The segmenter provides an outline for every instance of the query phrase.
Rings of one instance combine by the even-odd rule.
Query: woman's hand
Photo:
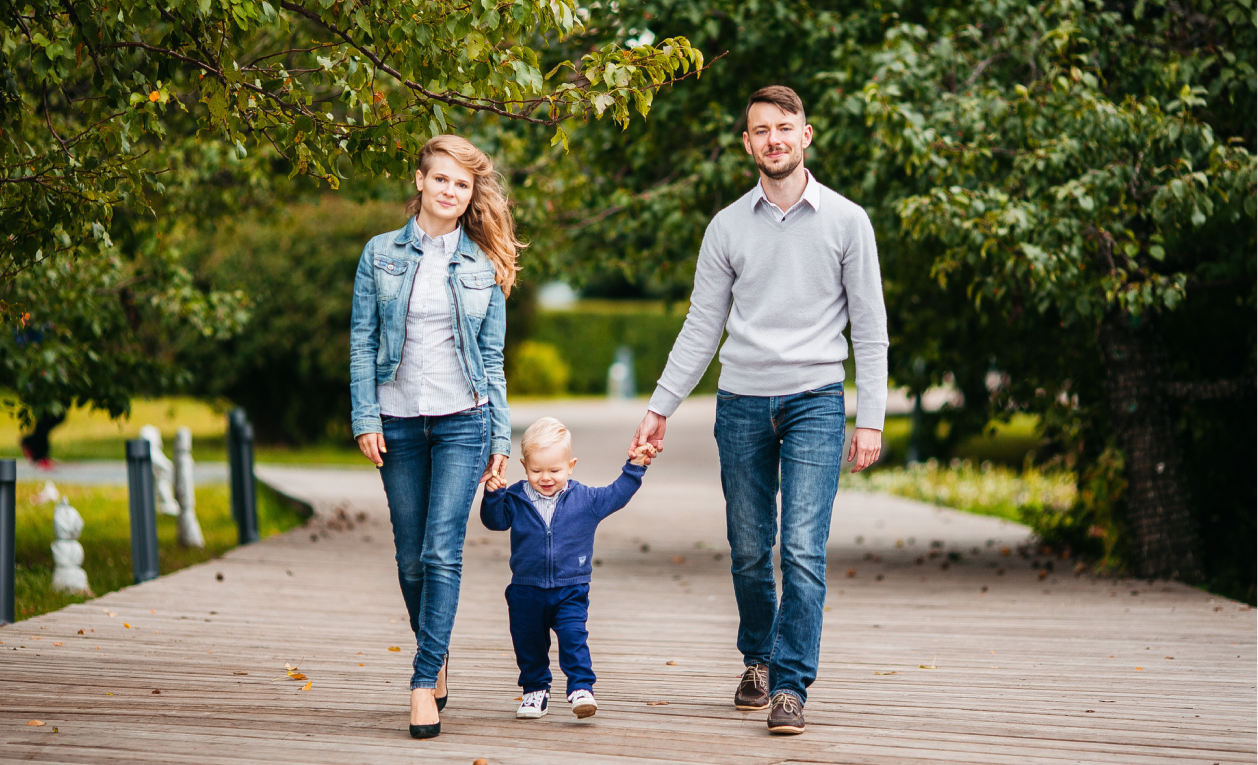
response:
[[[480,482],[486,482],[486,490],[493,491],[501,488],[505,486],[505,467],[507,463],[507,459],[506,455],[498,454],[492,454],[484,472],[480,478]]]
[[[381,454],[387,452],[384,437],[382,433],[366,433],[361,435],[356,439],[361,452],[379,468],[383,465]]]

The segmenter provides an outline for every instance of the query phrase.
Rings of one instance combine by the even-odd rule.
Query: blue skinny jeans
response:
[[[489,458],[488,416],[485,405],[445,416],[382,419],[386,450],[380,471],[389,505],[400,585],[417,643],[410,688],[436,688],[437,677],[447,653],[460,592],[462,557],[467,521],[480,478]]]
[[[826,591],[826,549],[843,456],[846,422],[842,382],[793,395],[765,397],[718,393],[715,434],[719,449],[734,590],[740,617],[737,644],[746,665],[768,664],[770,693],[789,692],[806,702],[807,688],[816,679]],[[778,604],[772,550],[778,530],[778,496],[781,492],[781,541],[782,597]]]

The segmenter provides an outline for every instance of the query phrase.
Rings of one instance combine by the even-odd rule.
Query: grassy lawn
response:
[[[82,515],[85,527],[80,540],[85,552],[84,568],[95,596],[111,592],[133,583],[131,563],[129,512],[127,488],[115,487],[59,485],[59,489]],[[54,538],[52,523],[54,504],[33,505],[31,499],[43,484],[21,482],[17,484],[15,614],[18,621],[88,600],[88,596],[59,593],[51,588],[53,565],[50,546]],[[236,546],[237,530],[231,515],[228,485],[215,485],[196,489],[197,514],[207,544],[204,549],[182,548],[177,542],[176,518],[161,515],[157,517],[160,571],[163,575],[211,559]],[[303,524],[305,519],[267,487],[258,483],[258,532],[264,538]]]

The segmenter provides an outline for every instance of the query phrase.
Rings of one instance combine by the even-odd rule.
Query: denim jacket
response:
[[[400,365],[405,340],[409,299],[422,251],[410,220],[402,229],[372,238],[363,250],[355,277],[350,338],[350,369],[353,436],[383,432],[376,392],[377,385],[393,381]],[[453,317],[456,350],[463,373],[478,405],[488,402],[490,421],[490,453],[510,455],[511,435],[503,362],[503,351],[506,323],[504,293],[496,283],[493,264],[464,231],[450,260],[447,286]]]

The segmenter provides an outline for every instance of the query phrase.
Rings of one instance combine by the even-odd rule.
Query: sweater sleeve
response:
[[[883,430],[888,392],[888,333],[875,234],[867,214],[861,209],[853,227],[853,234],[842,260],[842,280],[847,299],[854,359],[856,368],[857,406],[856,427]]]
[[[646,466],[633,464],[627,461],[622,469],[622,474],[611,484],[605,487],[591,489],[590,509],[597,520],[601,521],[626,505],[641,486],[643,477],[646,471]]]
[[[480,514],[483,525],[490,530],[501,531],[510,529],[513,521],[513,513],[507,500],[507,492],[505,488],[494,491],[485,491],[483,496]]]
[[[666,365],[648,405],[649,410],[666,417],[671,416],[702,378],[719,345],[730,310],[735,276],[724,245],[719,216],[707,226],[699,254],[690,306],[687,317],[670,353]]]

